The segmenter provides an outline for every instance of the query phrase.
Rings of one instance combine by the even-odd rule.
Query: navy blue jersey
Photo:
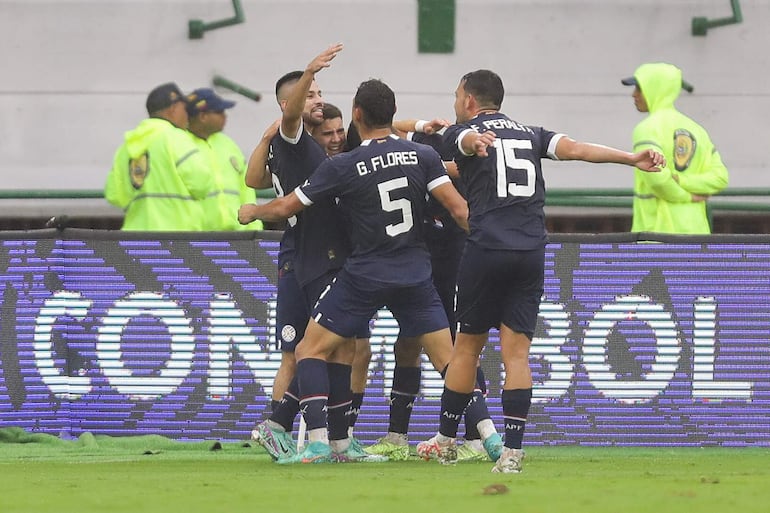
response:
[[[480,114],[468,122],[450,127],[445,134],[445,144],[452,153],[459,170],[470,212],[469,217],[470,231],[469,240],[484,248],[497,249],[529,250],[545,245],[547,237],[544,216],[545,188],[541,165],[542,158],[556,159],[555,148],[558,141],[563,136],[539,127],[526,126],[511,120],[501,112]],[[491,129],[497,136],[493,146],[488,147],[488,157],[466,156],[459,146],[459,141],[466,132],[471,130],[482,133]]]
[[[341,268],[350,250],[348,238],[333,202],[332,197],[317,206],[312,213],[304,212],[290,218],[282,241],[279,265],[291,256],[290,249],[294,251],[294,267],[298,283],[303,286],[331,270]],[[295,141],[278,132],[271,141],[268,159],[268,163],[277,197],[292,191],[306,181],[319,164],[327,159],[325,151],[301,126],[299,134]]]
[[[401,139],[393,135],[382,139],[367,140],[351,152],[340,154],[322,163],[307,183],[295,191],[304,205],[311,205],[329,198],[338,198],[338,206],[348,226],[352,247],[352,254],[345,264],[345,269],[352,275],[385,285],[409,285],[430,279],[431,273],[429,257],[422,235],[427,193],[435,187],[450,181],[440,157],[432,148]],[[311,215],[315,207],[306,210]]]
[[[431,197],[428,200],[428,204],[425,221],[428,225],[428,230],[435,231],[437,236],[444,236],[441,234],[454,235],[464,234],[464,230],[458,226],[447,209],[442,206],[435,198]],[[452,160],[453,156],[449,154],[445,159],[446,147],[443,142],[443,135],[446,129],[443,129],[437,133],[429,134],[410,132],[407,135],[407,139],[417,143],[429,145],[439,153],[444,161]],[[453,179],[453,183],[462,195],[462,186]]]

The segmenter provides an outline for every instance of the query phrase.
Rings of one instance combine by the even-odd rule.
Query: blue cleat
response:
[[[283,428],[268,420],[258,424],[252,433],[252,438],[263,446],[270,456],[275,460],[283,459],[291,457],[297,454],[296,444],[292,438],[291,433],[287,433]]]
[[[333,463],[337,461],[334,457],[331,447],[329,445],[319,441],[314,441],[305,446],[302,452],[286,458],[277,459],[277,464],[306,464],[329,463]]]
[[[501,435],[497,433],[495,433],[483,441],[483,446],[487,453],[491,461],[496,462],[500,457],[503,451],[503,441]]]

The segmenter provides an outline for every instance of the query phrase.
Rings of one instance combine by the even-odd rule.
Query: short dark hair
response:
[[[324,103],[322,111],[324,120],[328,120],[338,118],[343,118],[342,113],[340,109],[336,106],[332,104],[328,103]]]
[[[482,69],[465,74],[462,78],[463,86],[466,93],[473,95],[479,105],[499,109],[502,105],[504,94],[504,87],[501,78],[495,73],[489,70]]]
[[[362,109],[363,117],[362,122],[368,127],[374,128],[391,127],[396,110],[394,91],[383,82],[377,79],[370,79],[360,84],[356,93],[353,105]]]
[[[353,122],[351,121],[348,127],[346,137],[346,142],[343,149],[344,152],[350,151],[356,148],[360,145],[362,141],[359,133]]]
[[[292,71],[285,74],[277,80],[275,87],[275,93],[277,98],[280,89],[284,85],[290,82],[294,82],[299,80],[303,73],[302,71]]]

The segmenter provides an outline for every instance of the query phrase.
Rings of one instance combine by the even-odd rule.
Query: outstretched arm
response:
[[[330,66],[331,62],[342,49],[343,44],[336,44],[331,46],[312,60],[308,65],[288,97],[286,105],[284,109],[281,124],[281,131],[288,137],[294,137],[297,133],[302,120],[302,114],[304,110],[306,97],[317,72]]]
[[[592,143],[578,142],[568,137],[562,137],[557,144],[555,154],[561,160],[580,160],[595,163],[615,163],[629,165],[648,172],[657,172],[666,165],[665,157],[658,152],[648,149],[635,153],[631,153],[607,146]]]
[[[272,180],[267,165],[270,142],[277,132],[280,124],[280,120],[276,120],[264,133],[259,143],[250,156],[245,177],[245,182],[247,186],[256,189],[265,189],[272,187]]]
[[[491,130],[481,133],[469,129],[460,135],[459,145],[463,153],[468,156],[473,155],[484,157],[488,155],[487,148],[493,144],[496,138],[496,134]]]
[[[399,120],[394,120],[392,125],[394,130],[400,137],[409,132],[424,133],[428,135],[431,135],[439,131],[443,128],[450,126],[451,124],[448,120],[437,118],[429,121],[413,119]]]
[[[284,221],[302,210],[306,207],[300,200],[296,193],[293,192],[286,196],[276,198],[265,204],[245,204],[240,207],[238,213],[238,219],[241,224],[245,225],[257,219],[270,222]]]

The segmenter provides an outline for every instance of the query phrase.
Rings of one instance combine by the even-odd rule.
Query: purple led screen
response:
[[[28,430],[75,437],[86,431],[111,435],[158,434],[180,439],[247,439],[254,424],[263,419],[280,356],[274,342],[277,240],[114,240],[101,238],[94,236],[0,239],[0,427],[20,426]],[[555,241],[547,249],[545,293],[531,359],[535,388],[526,437],[527,444],[734,446],[770,444],[770,244],[745,242],[651,243]],[[399,328],[385,309],[372,320],[372,360],[366,395],[356,432],[359,438],[370,442],[387,431],[387,402],[394,364],[391,348]],[[414,442],[430,436],[436,431],[442,380],[424,359],[421,395],[413,411],[410,437]],[[502,373],[494,332],[481,360],[489,382],[488,405],[499,430]]]

